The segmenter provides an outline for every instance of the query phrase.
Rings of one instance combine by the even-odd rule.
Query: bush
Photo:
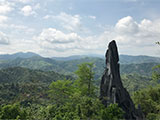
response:
[[[21,109],[19,105],[15,104],[11,105],[6,105],[1,108],[0,115],[0,119],[26,119],[27,115],[26,111],[23,109]]]

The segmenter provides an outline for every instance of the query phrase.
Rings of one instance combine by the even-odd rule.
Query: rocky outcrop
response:
[[[142,116],[142,114],[140,110],[135,109],[135,107],[131,98],[130,97],[129,93],[127,91],[123,86],[120,76],[120,72],[119,70],[120,66],[119,63],[119,57],[117,48],[116,43],[114,40],[113,41],[109,43],[108,49],[105,56],[106,58],[106,67],[104,73],[102,77],[100,89],[100,98],[102,102],[106,107],[110,104],[113,103],[117,103],[119,107],[121,107],[125,113],[125,116],[124,114],[125,119],[143,119]]]

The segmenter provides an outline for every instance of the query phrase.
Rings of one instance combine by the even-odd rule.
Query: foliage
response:
[[[2,106],[0,113],[0,119],[26,119],[27,118],[27,114],[25,110],[21,108],[20,107],[19,105],[15,104],[11,105],[6,105]]]
[[[83,96],[95,96],[95,91],[94,78],[93,80],[94,76],[93,67],[93,63],[82,63],[84,64],[80,64],[79,67],[79,69],[74,73],[78,76],[77,83],[77,88],[80,89],[82,97]]]
[[[156,63],[152,62],[153,63],[147,63],[133,64],[122,64],[120,67],[121,74],[138,74],[142,76],[146,76],[150,77],[152,73],[152,67],[153,67],[159,64],[160,63]]]
[[[140,91],[135,92],[134,97],[133,95],[133,99],[136,105],[139,106],[139,104],[144,114],[147,118],[158,117],[160,116],[158,116],[160,113],[160,85],[159,85],[155,87],[152,87],[140,90]]]
[[[145,88],[150,85],[153,85],[152,80],[150,77],[144,76],[137,74],[124,74],[120,76],[122,77],[121,78],[124,86],[131,95],[136,91],[140,90],[141,89]]]
[[[63,119],[67,120],[71,120],[90,119],[95,119],[99,120],[107,118],[106,116],[109,116],[108,119],[118,119],[123,118],[123,111],[116,105],[111,105],[106,109],[97,96],[96,98],[95,90],[95,86],[93,80],[94,72],[92,71],[93,67],[93,63],[83,63],[85,64],[81,64],[76,72],[78,78],[75,83],[69,80],[59,80],[51,83],[49,93],[52,99],[52,104],[48,106],[46,111],[47,118],[50,118],[63,120]]]
[[[106,119],[110,120],[123,119],[123,115],[124,113],[121,108],[119,108],[117,104],[112,104],[106,108],[103,105],[99,99],[98,100],[96,85],[94,77],[95,77],[95,66],[91,63],[84,63],[80,65],[75,73],[77,78],[76,80],[69,76],[63,75],[50,71],[46,72],[39,70],[32,70],[24,68],[17,67],[0,70],[0,103],[3,104],[12,104],[18,102],[20,103],[19,108],[20,112],[25,113],[27,119],[53,119],[58,120],[56,119],[74,120],[87,119],[106,120]],[[158,87],[154,88],[146,88],[148,85],[152,85],[150,77],[143,76],[138,74],[124,74],[122,77],[123,82],[125,87],[132,93],[145,87],[146,89],[136,92],[133,97],[136,105],[140,104],[143,112],[148,119],[157,119],[160,117],[158,116],[159,112],[158,111],[160,107],[159,89]],[[22,119],[23,114],[18,115],[19,117],[12,117],[16,119]],[[7,106],[5,105],[0,106],[1,115],[2,117],[2,112],[3,106]],[[60,67],[64,67],[63,65]],[[47,93],[49,96],[48,98]]]
[[[34,103],[38,103],[36,104],[42,103],[40,104],[44,103],[48,103],[46,102],[49,101],[47,97],[47,93],[46,91],[48,90],[48,86],[38,83],[36,84],[37,83],[28,82],[30,83],[18,83],[14,84],[14,83],[9,84],[11,83],[6,83],[0,84],[0,104],[7,104],[11,103],[20,102],[20,105],[27,106],[29,105],[27,104]]]
[[[26,68],[16,67],[12,67],[14,68],[8,68],[0,70],[0,83],[24,83],[28,82],[39,83],[37,82],[42,83],[49,84],[53,81],[55,81],[59,79],[63,79],[65,78],[70,79],[74,79],[70,76],[66,76],[58,73],[53,72],[55,71],[50,71],[46,72],[39,70],[33,70]]]
[[[108,107],[102,110],[102,120],[114,120],[123,119],[124,111],[120,108],[119,108],[117,104],[110,104]]]
[[[73,84],[72,86],[72,81],[64,79],[65,80],[58,80],[54,82],[51,83],[49,87],[50,88],[49,92],[50,94],[51,99],[52,97],[53,102],[59,105],[63,105],[64,103],[68,102],[74,91]]]
[[[152,76],[153,81],[157,83],[160,83],[160,65],[156,65],[158,66],[155,66],[151,69],[153,69]]]
[[[123,117],[124,112],[119,108],[117,104],[111,104],[108,108],[104,107],[99,99],[94,99],[90,97],[84,97],[79,101],[74,103],[72,102],[68,102],[65,104],[58,106],[60,105],[54,104],[48,105],[47,107],[42,109],[41,114],[39,114],[41,117],[41,119],[52,119],[50,118],[57,120],[57,119],[66,120],[77,120],[84,119],[84,120],[88,119],[93,120],[91,119],[102,120],[115,120],[122,119]]]
[[[64,61],[58,61],[53,59],[40,57],[41,56],[33,56],[35,57],[23,58],[19,58],[8,60],[5,61],[0,59],[0,68],[19,67],[23,67],[36,70],[50,71],[54,71],[63,74],[67,75],[65,74],[75,75],[73,74],[78,68],[78,64],[81,64],[85,62],[93,62],[96,67],[93,69],[95,73],[94,78],[98,81],[103,73],[104,69],[104,59],[96,57],[82,57],[78,59],[74,60]],[[120,60],[121,66],[120,68],[121,74],[125,74],[136,73],[138,74],[150,76],[152,72],[152,67],[159,64],[160,63],[160,59],[155,57],[143,56],[134,56],[120,55]]]

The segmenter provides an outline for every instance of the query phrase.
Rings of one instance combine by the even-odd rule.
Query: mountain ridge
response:
[[[96,79],[100,79],[100,78],[105,67],[105,60],[102,58],[97,57],[79,56],[78,57],[80,58],[77,58],[77,56],[74,56],[74,59],[69,58],[69,60],[67,57],[67,60],[57,60],[57,59],[41,57],[40,55],[36,55],[32,54],[33,56],[28,57],[28,56],[25,58],[18,57],[14,59],[10,59],[4,60],[5,59],[0,59],[0,69],[14,67],[22,67],[31,69],[35,70],[52,71],[62,74],[67,75],[73,75],[74,72],[78,69],[78,65],[85,62],[90,62],[94,63],[95,67],[94,70]],[[128,74],[135,73],[143,75],[151,76],[152,72],[152,67],[154,67],[156,65],[160,64],[160,58],[156,57],[144,56],[136,56],[124,55],[120,55],[120,68],[121,74]]]
[[[4,60],[15,59],[19,57],[20,58],[29,58],[35,56],[41,56],[37,54],[32,52],[16,52],[18,53],[8,54],[0,54],[0,59]]]
[[[44,57],[38,54],[31,52],[16,52],[18,53],[10,54],[0,54],[0,61],[8,60],[12,60],[18,58],[29,58],[37,56],[37,57],[48,58],[59,61],[64,61],[77,60],[82,59],[88,57],[95,58],[99,58],[104,59],[104,56],[96,54],[82,55],[74,55],[66,57]],[[160,63],[160,57],[156,57],[143,55],[139,55],[135,56],[131,55],[127,55],[121,54],[119,58],[120,58],[120,63],[123,64],[139,63],[149,63],[151,62]]]

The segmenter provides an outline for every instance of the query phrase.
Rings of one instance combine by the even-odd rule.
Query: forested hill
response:
[[[18,58],[29,58],[35,56],[41,56],[35,53],[29,52],[26,53],[20,52],[17,53],[13,54],[4,54],[0,55],[0,60],[12,60]]]
[[[145,63],[154,63],[152,62],[156,63],[160,63],[160,58],[158,57],[154,57],[141,55],[137,56],[127,55],[121,55],[119,56],[120,60],[120,63],[123,64],[131,64],[136,63],[134,64]],[[105,59],[103,58],[106,56],[102,55],[104,56],[100,55],[72,55],[74,56],[64,57],[52,57],[52,59],[59,61],[65,61],[76,60],[88,57],[97,58]]]
[[[61,74],[53,72],[55,71],[50,71],[46,72],[39,70],[33,70],[26,68],[16,67],[12,67],[14,68],[8,68],[0,70],[0,84],[5,83],[15,83],[13,84],[20,83],[30,83],[28,82],[37,83],[42,83],[48,85],[53,81],[64,79],[66,78],[67,79],[73,79],[72,77],[68,75],[68,76],[63,75]]]
[[[154,57],[141,55],[137,56],[125,55],[120,55],[120,63],[123,64],[133,64],[134,62],[134,64],[149,63],[160,63],[160,58],[158,57]]]
[[[104,70],[105,65],[103,64],[105,63],[104,59],[95,57],[85,57],[78,59],[64,61],[60,60],[55,60],[50,58],[46,58],[38,56],[32,56],[34,57],[24,58],[18,58],[11,60],[1,60],[0,67],[0,69],[12,67],[22,67],[32,69],[36,69],[46,71],[53,71],[58,72],[58,73],[67,75],[69,74],[73,74],[73,72],[77,70],[79,64],[86,62],[93,62],[95,66],[94,69],[95,73],[95,77],[96,79],[100,78]],[[152,72],[152,67],[158,64],[159,64],[157,60],[158,58],[152,61],[154,62],[150,62],[126,64],[121,64],[120,67],[121,74],[125,74],[136,73],[138,74],[150,76]],[[157,63],[155,62],[156,60],[157,62]],[[146,61],[145,59],[144,61]]]
[[[135,64],[144,63],[160,63],[160,58],[158,57],[147,56],[141,55],[137,56],[127,55],[121,55],[119,56],[120,60],[120,63],[123,64],[128,64],[137,63]],[[0,54],[0,61],[5,60],[12,60],[18,58],[29,58],[37,56],[37,57],[41,57],[41,56],[37,54],[32,52],[27,52],[25,53],[21,52],[17,52],[19,53],[9,54]],[[75,55],[67,57],[52,57],[50,58],[58,61],[64,61],[77,60],[82,59],[88,57],[95,58],[99,58],[104,59],[104,56],[106,55],[95,55],[97,54],[93,55],[92,54],[90,55]]]

